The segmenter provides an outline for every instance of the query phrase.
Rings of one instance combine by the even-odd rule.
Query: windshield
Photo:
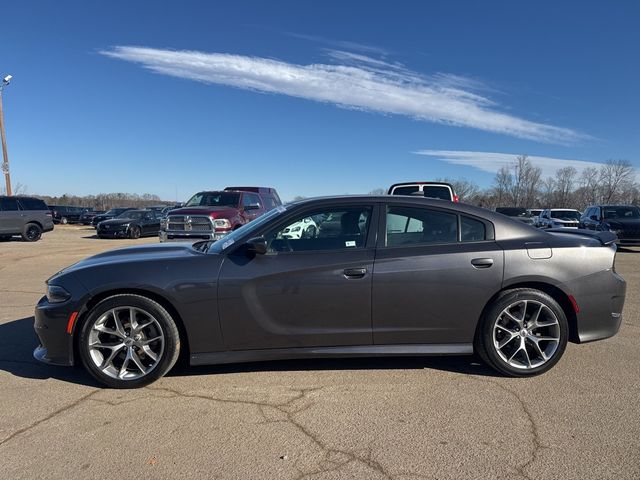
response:
[[[200,192],[191,197],[184,207],[211,206],[221,206],[236,207],[239,205],[240,193],[220,192]]]
[[[610,219],[628,219],[632,218],[635,219],[640,218],[640,210],[638,207],[630,206],[621,206],[619,207],[603,207],[603,218]]]
[[[210,253],[219,253],[224,249],[234,243],[241,237],[247,236],[250,237],[250,233],[259,229],[265,224],[286,211],[286,207],[281,205],[252,221],[244,225],[223,238],[212,243],[208,250]]]
[[[146,212],[147,211],[137,210],[131,210],[123,212],[119,216],[118,214],[118,218],[129,219],[138,220],[142,218]]]
[[[496,212],[512,217],[527,217],[529,216],[525,208],[520,208],[498,207],[500,208],[496,208]]]
[[[542,210],[540,209],[534,209],[530,210],[530,215],[533,216],[539,216],[541,214]]]
[[[114,208],[116,209],[111,209],[106,212],[107,215],[113,215],[117,216],[121,214],[121,213],[126,210],[122,208]]]
[[[572,210],[553,210],[549,213],[551,213],[551,218],[554,218],[568,220],[580,220],[580,215],[578,211]]]

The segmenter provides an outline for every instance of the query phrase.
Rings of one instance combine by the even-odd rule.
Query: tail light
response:
[[[454,194],[453,197],[453,201],[456,203],[460,202],[459,201],[459,196],[456,194]]]

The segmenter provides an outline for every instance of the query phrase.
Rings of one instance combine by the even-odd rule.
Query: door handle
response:
[[[478,269],[487,268],[491,267],[495,261],[491,258],[477,258],[471,260],[471,264],[472,264],[474,268]]]
[[[343,273],[346,279],[355,279],[362,278],[365,276],[367,271],[366,268],[351,268],[343,270]]]

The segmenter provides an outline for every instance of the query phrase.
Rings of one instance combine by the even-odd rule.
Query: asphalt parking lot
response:
[[[469,478],[593,478],[640,479],[640,249],[619,251],[616,268],[629,282],[622,328],[616,337],[591,344],[570,344],[561,362],[547,374],[531,379],[504,379],[471,358],[431,358],[276,362],[218,367],[179,368],[149,387],[133,391],[102,390],[83,370],[40,365],[31,356],[37,341],[32,329],[34,306],[43,293],[46,277],[83,257],[112,248],[158,240],[154,238],[138,240],[98,240],[89,227],[63,226],[33,244],[16,241],[0,244],[0,477],[8,479],[61,478],[220,478],[239,479],[360,478],[366,479]]]

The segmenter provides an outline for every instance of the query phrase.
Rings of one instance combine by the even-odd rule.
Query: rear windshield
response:
[[[551,213],[551,218],[563,219],[568,220],[579,220],[580,216],[579,212],[572,210],[553,210],[549,213]]]
[[[199,192],[192,197],[185,205],[185,207],[210,206],[238,207],[239,203],[240,195],[239,193],[223,192]]]
[[[47,207],[43,200],[32,198],[18,198],[19,202],[23,210],[47,210]]]
[[[434,198],[446,200],[451,200],[451,193],[448,187],[444,186],[430,186],[426,185],[428,186],[424,186],[423,191],[424,196],[428,198]]]
[[[411,195],[414,193],[419,191],[419,186],[417,185],[411,185],[413,186],[408,186],[396,187],[393,191],[393,195]]]
[[[640,218],[640,210],[638,207],[630,206],[622,206],[618,207],[603,207],[603,218],[610,219]]]
[[[528,217],[529,215],[526,210],[527,209],[521,208],[499,207],[500,208],[496,208],[496,212],[500,213],[507,216],[514,217]]]

